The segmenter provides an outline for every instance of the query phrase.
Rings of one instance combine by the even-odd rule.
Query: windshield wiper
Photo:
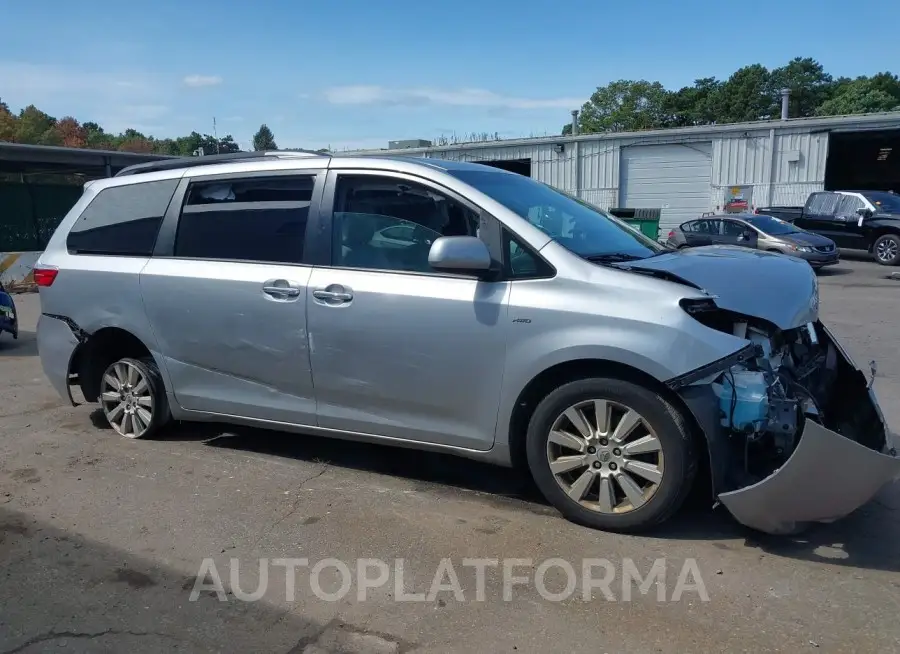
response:
[[[590,255],[583,255],[583,258],[591,262],[604,263],[612,263],[633,261],[637,260],[641,260],[646,257],[620,252],[614,252],[612,253],[602,253]]]

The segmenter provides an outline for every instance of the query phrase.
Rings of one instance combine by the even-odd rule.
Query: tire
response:
[[[152,358],[137,359],[131,358],[122,358],[110,364],[101,376],[99,403],[111,428],[121,436],[128,438],[151,438],[161,430],[170,419],[170,413],[164,385],[156,363]]]
[[[876,262],[882,265],[893,266],[900,264],[900,237],[896,234],[884,234],[874,242],[872,251],[874,255]]]
[[[697,470],[697,457],[693,439],[680,413],[655,392],[630,382],[611,378],[592,378],[568,383],[547,395],[536,408],[528,427],[526,445],[528,465],[536,484],[548,501],[570,521],[592,528],[616,532],[636,532],[656,526],[669,518],[680,508],[691,489]],[[612,410],[605,433],[610,436],[625,408],[636,412],[642,420],[622,442],[623,448],[616,448],[613,439],[594,439],[575,444],[596,447],[593,453],[586,447],[583,457],[576,449],[568,450],[573,443],[566,438],[567,447],[559,445],[560,435],[551,436],[551,429],[577,434],[572,422],[563,417],[570,409],[584,402],[586,411],[582,415],[594,427],[597,420],[591,421],[593,400],[603,400]],[[643,463],[662,471],[657,483],[634,473],[636,463]],[[639,486],[637,497],[644,500],[638,507],[625,494],[622,477],[628,477]],[[562,474],[559,479],[551,468],[551,459],[557,455],[555,465],[569,466],[578,458],[586,458],[588,462]],[[606,504],[602,504],[600,492],[611,487],[615,493]],[[636,440],[642,441],[640,449],[658,446],[659,453],[637,452]],[[577,495],[582,488],[586,489],[581,500],[573,499],[569,493]],[[624,450],[630,446],[638,458],[630,457]],[[603,435],[604,429],[596,429],[595,435]]]

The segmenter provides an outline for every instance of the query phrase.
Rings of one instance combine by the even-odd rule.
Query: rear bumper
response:
[[[42,314],[39,319],[37,327],[37,345],[43,371],[53,387],[63,398],[74,404],[71,394],[69,383],[69,372],[72,358],[80,342],[68,324],[58,319]]]

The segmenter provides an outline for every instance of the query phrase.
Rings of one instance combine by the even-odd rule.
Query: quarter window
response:
[[[456,200],[422,185],[390,177],[364,176],[341,176],[337,183],[333,227],[333,260],[335,266],[357,268],[418,272],[432,272],[427,258],[432,244],[439,236],[476,235],[478,216]]]
[[[67,236],[67,249],[74,254],[88,254],[134,256],[151,256],[159,228],[178,183],[177,179],[108,187],[100,191],[79,216]]]
[[[231,260],[293,264],[302,262],[307,222],[315,181],[315,175],[302,176],[242,179],[195,183],[189,186],[179,223],[174,248],[174,256],[186,258]]]

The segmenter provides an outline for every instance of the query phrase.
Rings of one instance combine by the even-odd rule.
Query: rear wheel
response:
[[[539,404],[530,422],[527,437],[527,450],[529,467],[537,485],[548,500],[567,518],[579,524],[610,531],[635,531],[651,527],[664,521],[678,510],[690,490],[697,468],[692,438],[681,415],[659,395],[639,385],[612,378],[593,378],[569,383],[552,392]]]
[[[169,409],[163,383],[157,367],[152,358],[141,359],[123,358],[109,365],[101,378],[100,391],[100,405],[109,424],[118,434],[127,438],[150,438],[169,420]]]
[[[877,262],[882,265],[894,266],[900,264],[900,237],[895,234],[885,234],[878,238],[873,245],[873,253]]]

